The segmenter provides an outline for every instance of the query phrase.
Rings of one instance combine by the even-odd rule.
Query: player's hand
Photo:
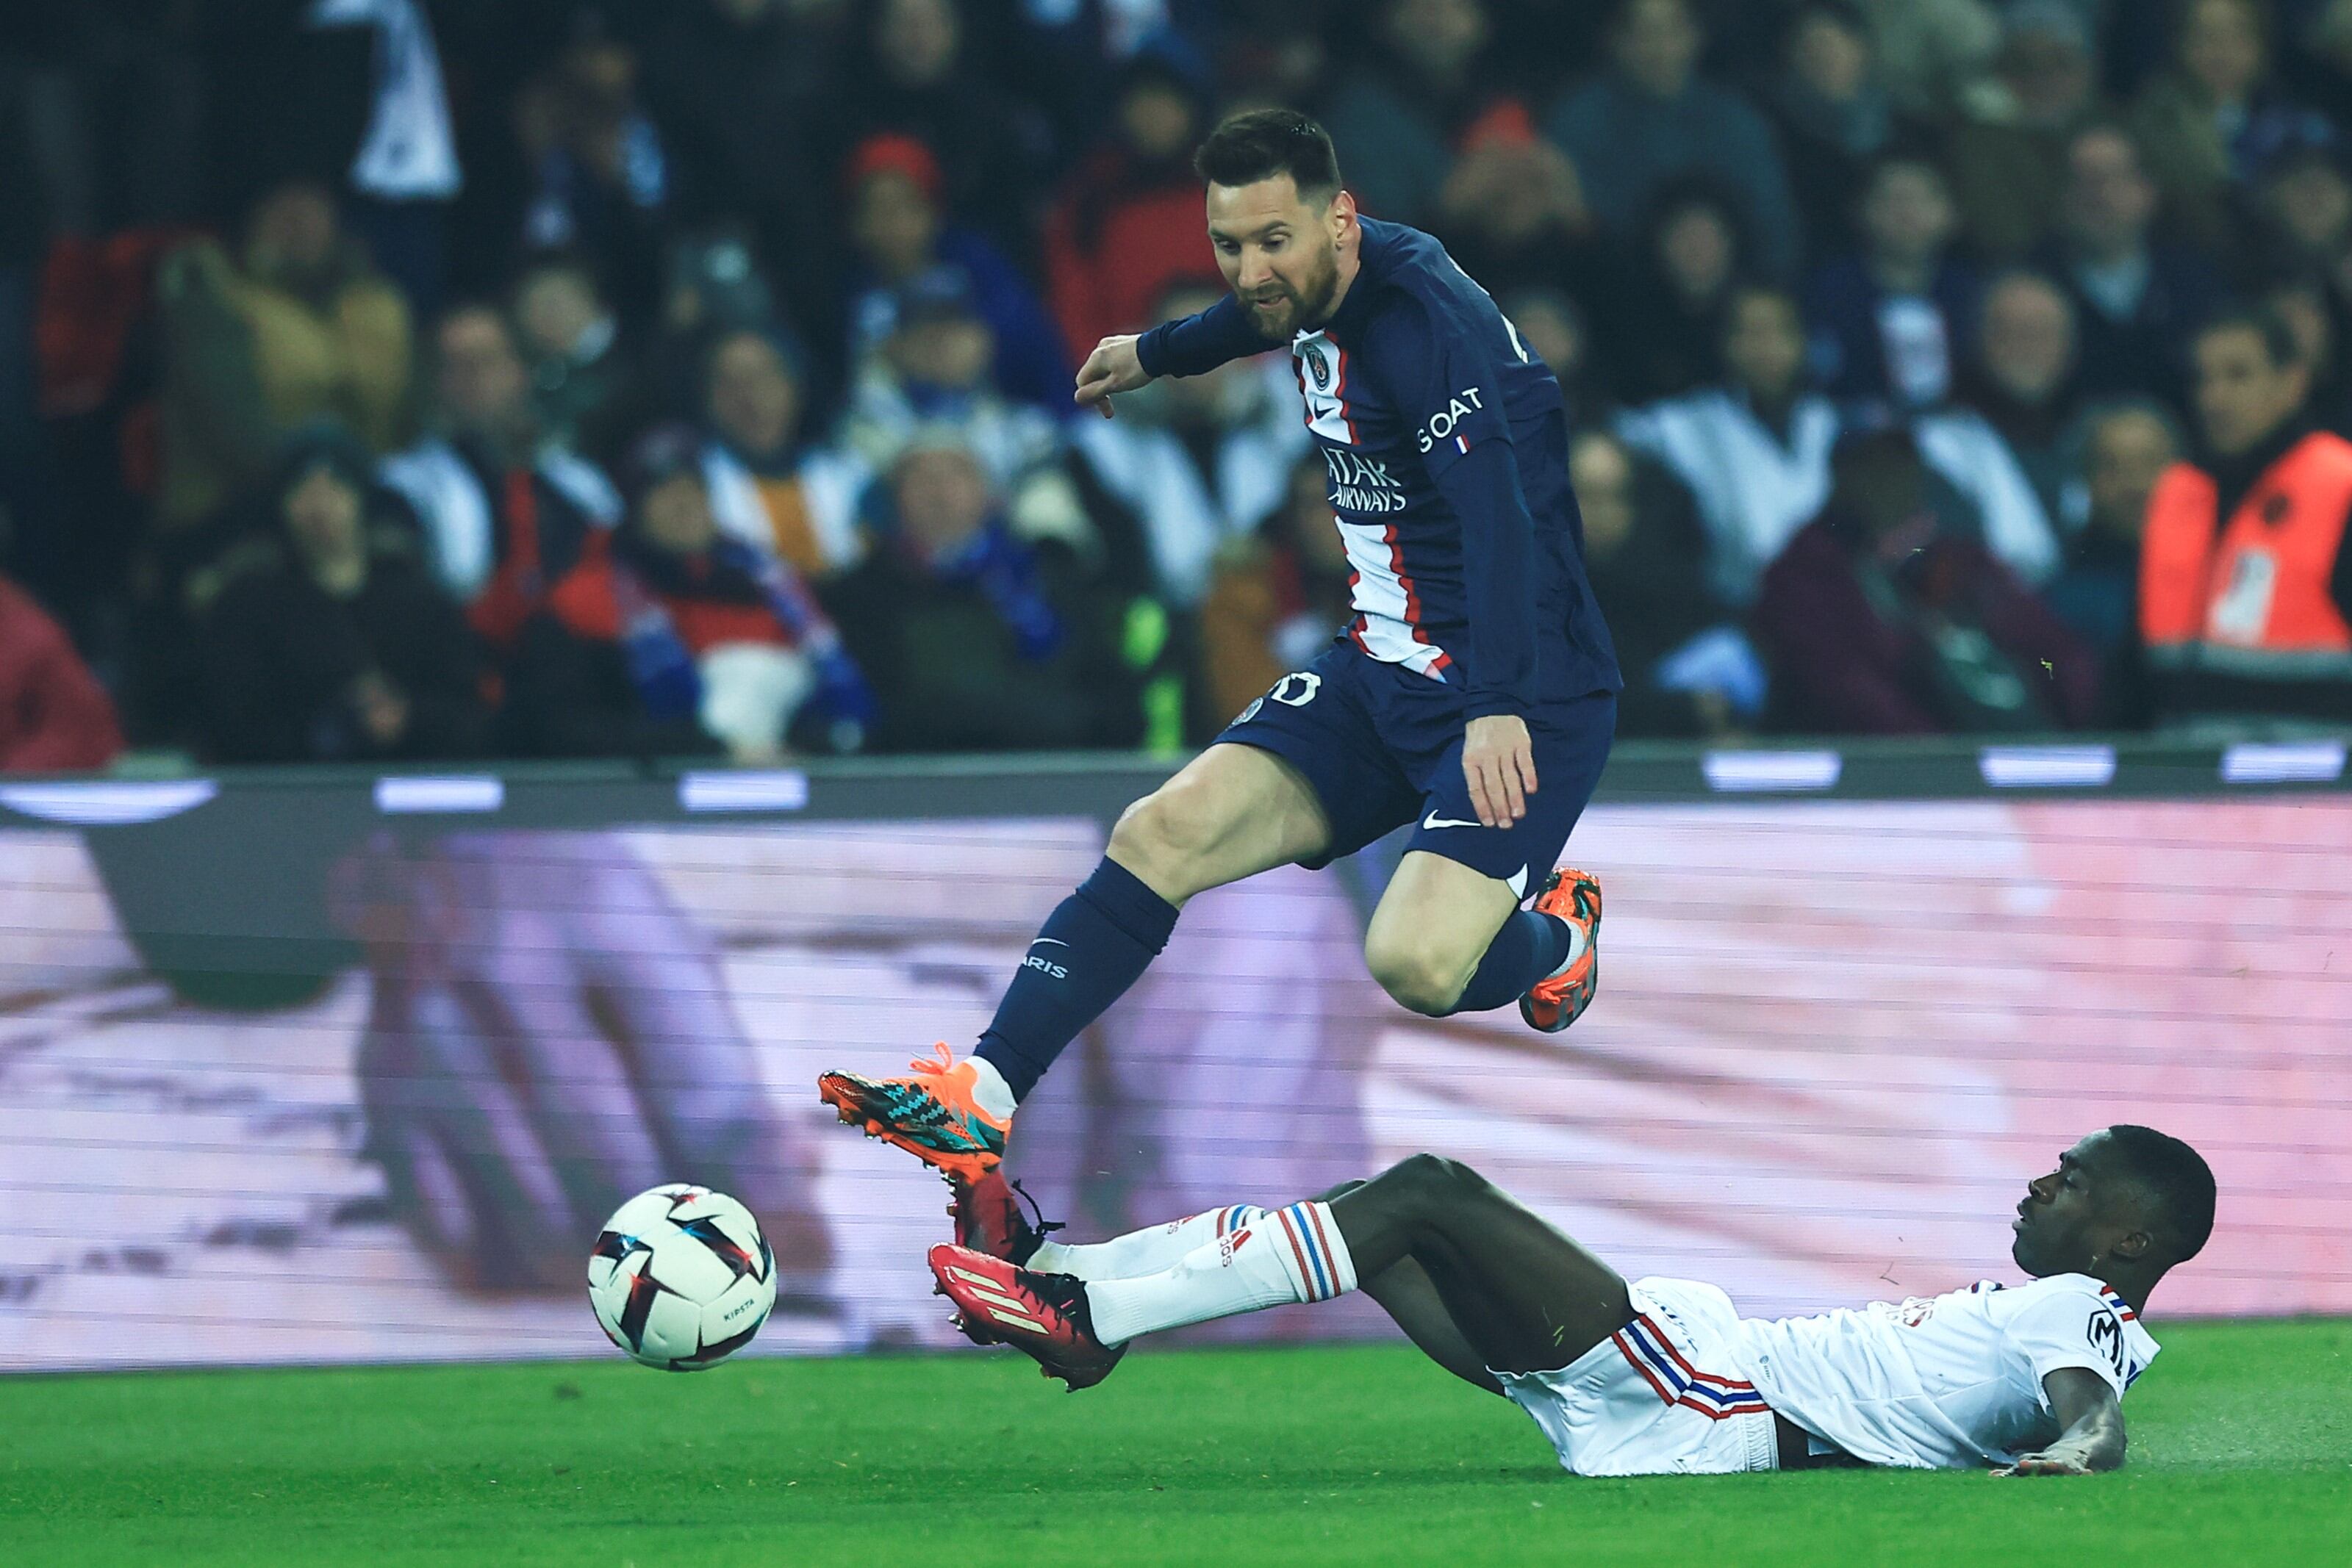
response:
[[[1538,781],[1530,736],[1524,719],[1513,715],[1495,715],[1471,720],[1465,730],[1464,768],[1469,796],[1479,821],[1486,827],[1506,829],[1516,826],[1526,815],[1526,797],[1538,791]]]
[[[463,835],[416,847],[379,841],[337,868],[337,911],[365,940],[373,981],[371,1013],[357,1061],[368,1156],[383,1165],[394,1213],[457,1280],[481,1289],[575,1289],[599,1224],[625,1197],[664,1181],[691,1179],[730,1192],[758,1213],[784,1270],[807,1277],[827,1263],[830,1240],[808,1197],[815,1171],[768,1099],[751,1046],[730,1011],[715,949],[616,836],[557,832]]]
[[[2082,1476],[2093,1473],[2089,1466],[2079,1458],[2053,1449],[2021,1457],[2013,1465],[1994,1470],[1993,1475],[2000,1478],[2016,1478],[2043,1476]]]
[[[1138,336],[1132,334],[1106,337],[1097,345],[1079,370],[1074,397],[1079,406],[1097,405],[1105,417],[1113,417],[1111,394],[1139,390],[1153,379],[1143,371],[1137,349]]]

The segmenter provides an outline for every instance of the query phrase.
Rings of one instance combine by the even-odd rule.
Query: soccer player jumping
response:
[[[902,1079],[825,1072],[819,1091],[850,1122],[969,1185],[1000,1162],[1015,1108],[1064,1048],[1138,979],[1168,941],[1182,904],[1196,894],[1290,862],[1319,868],[1410,822],[1418,824],[1364,938],[1370,971],[1398,1003],[1430,1017],[1517,1003],[1533,1028],[1566,1029],[1593,995],[1601,890],[1590,875],[1553,868],[1610,751],[1621,676],[1583,567],[1581,522],[1569,482],[1566,419],[1556,380],[1483,290],[1425,233],[1360,217],[1323,129],[1290,110],[1257,110],[1225,120],[1199,151],[1210,237],[1232,295],[1201,314],[1100,343],[1079,371],[1076,400],[1111,413],[1111,396],[1287,343],[1351,568],[1354,617],[1328,650],[1254,702],[1195,760],[1119,818],[1099,866],[1045,921],[971,1057],[959,1061],[946,1047]]]
[[[933,1248],[930,1267],[970,1337],[1015,1345],[1076,1390],[1108,1376],[1132,1337],[1276,1305],[1320,1301],[1359,1288],[1378,1301],[1418,1346],[1449,1371],[1523,1407],[1576,1474],[1713,1473],[1853,1463],[1908,1468],[2000,1467],[2004,1475],[2077,1474],[2119,1467],[2126,1450],[2120,1400],[2158,1350],[2138,1318],[2164,1273],[2200,1252],[2212,1228],[2216,1188],[2209,1166],[2188,1145],[2146,1127],[2119,1124],[2083,1138],[2016,1205],[2011,1257],[2032,1282],[2010,1288],[1990,1281],[1944,1294],[1787,1320],[1742,1319],[1716,1285],[1655,1277],[1631,1281],[1464,1166],[1422,1154],[1371,1179],[1280,1210],[1233,1207],[1088,1247],[1045,1241],[1006,1200],[994,1220],[967,1205],[959,1230],[972,1245]]]

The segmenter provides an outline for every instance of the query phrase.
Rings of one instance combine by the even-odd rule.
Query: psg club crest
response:
[[[1305,358],[1312,382],[1318,391],[1327,391],[1330,382],[1330,368],[1319,347],[1310,346],[1305,351]]]

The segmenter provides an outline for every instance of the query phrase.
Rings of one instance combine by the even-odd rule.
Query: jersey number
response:
[[[1286,675],[1266,694],[1270,699],[1295,707],[1303,707],[1313,700],[1319,691],[1322,676],[1313,672],[1297,672]]]

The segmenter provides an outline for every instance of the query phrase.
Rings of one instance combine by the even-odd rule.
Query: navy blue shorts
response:
[[[1419,823],[1406,849],[1434,852],[1528,892],[1555,868],[1570,834],[1597,784],[1613,739],[1615,695],[1602,690],[1541,705],[1527,716],[1538,785],[1519,824],[1501,831],[1478,825],[1463,769],[1465,695],[1460,687],[1371,658],[1349,643],[1336,643],[1303,671],[1288,674],[1216,737],[1216,742],[1245,744],[1278,756],[1302,773],[1321,803],[1332,837],[1323,854],[1300,863],[1318,869],[1409,823]]]

